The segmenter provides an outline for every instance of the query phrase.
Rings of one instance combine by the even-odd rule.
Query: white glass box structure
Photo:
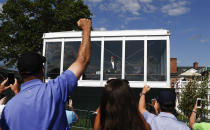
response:
[[[134,88],[142,88],[146,84],[147,84],[154,88],[170,88],[170,33],[168,30],[160,29],[155,29],[151,30],[132,30],[110,31],[91,31],[91,40],[92,48],[91,61],[82,77],[78,81],[78,86],[87,87],[103,87],[108,79],[113,78],[119,78],[126,79],[130,82],[130,86]],[[76,59],[78,50],[82,39],[82,32],[70,31],[68,32],[61,32],[45,33],[43,36],[43,54],[47,60],[46,64],[45,77],[46,81],[53,78],[57,77],[61,73],[67,69]]]

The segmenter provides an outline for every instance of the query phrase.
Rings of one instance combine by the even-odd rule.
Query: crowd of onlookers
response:
[[[0,123],[1,130],[61,130],[72,129],[72,124],[78,120],[78,116],[74,111],[72,101],[69,97],[71,93],[77,85],[77,81],[85,70],[90,60],[91,50],[90,34],[91,32],[91,21],[87,19],[81,19],[78,21],[78,25],[82,30],[82,41],[78,52],[78,56],[76,60],[69,68],[56,78],[44,83],[44,68],[43,64],[47,60],[39,54],[31,52],[24,53],[18,60],[17,65],[18,70],[24,82],[20,86],[18,83],[16,78],[14,84],[6,85],[8,79],[5,79],[0,86],[0,93],[1,93],[9,88],[16,94],[5,106],[5,98],[0,99],[0,112],[1,116]],[[210,123],[195,123],[197,108],[197,104],[196,102],[189,122],[189,127],[184,123],[178,120],[173,113],[176,105],[176,95],[174,90],[169,90],[161,91],[158,97],[158,99],[153,101],[152,105],[146,105],[145,97],[150,90],[149,86],[145,85],[141,92],[139,102],[138,102],[127,80],[121,79],[109,79],[107,82],[102,92],[100,104],[96,112],[97,113],[94,124],[94,130],[170,130],[189,130],[190,128],[196,130],[210,130]],[[65,105],[67,101],[68,108],[67,111]]]

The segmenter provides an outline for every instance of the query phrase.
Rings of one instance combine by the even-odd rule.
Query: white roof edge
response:
[[[107,31],[91,31],[91,37],[115,37],[132,36],[163,36],[170,36],[170,31],[165,29],[148,29],[146,30],[123,30]],[[43,39],[60,38],[77,38],[81,37],[82,33],[81,31],[67,31],[63,32],[56,32],[44,33],[43,35]]]

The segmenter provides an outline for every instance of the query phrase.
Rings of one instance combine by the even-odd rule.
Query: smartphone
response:
[[[14,84],[15,80],[14,77],[15,79],[14,74],[10,73],[9,73],[8,76],[8,84]]]
[[[202,102],[201,104],[202,100],[201,98],[197,98],[197,108],[201,108]]]

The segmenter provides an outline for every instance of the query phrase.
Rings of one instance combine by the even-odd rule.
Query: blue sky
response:
[[[178,65],[183,66],[187,65],[188,66],[192,65],[194,61],[198,61],[200,66],[210,66],[210,14],[209,16],[210,8],[210,0],[85,0],[85,3],[89,6],[91,11],[93,14],[93,28],[96,30],[122,30],[145,29],[159,29],[161,28],[170,30],[171,34],[171,57],[176,57],[178,60]]]
[[[84,0],[89,7],[93,15],[93,26],[94,30],[121,30],[154,29],[159,29],[161,28],[170,30],[171,34],[171,57],[176,57],[178,60],[178,66],[188,66],[192,65],[194,61],[198,62],[200,66],[210,66],[210,14],[209,16],[210,8],[210,0]],[[0,9],[5,1],[6,0],[0,0]]]

